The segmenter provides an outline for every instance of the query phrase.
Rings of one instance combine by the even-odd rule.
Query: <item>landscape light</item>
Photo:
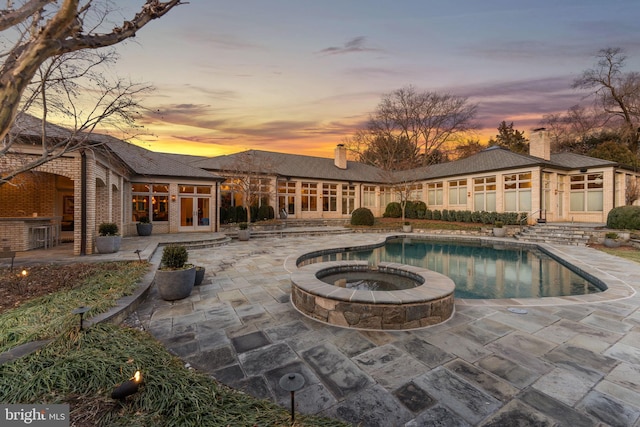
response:
[[[139,385],[142,381],[141,371],[137,370],[132,378],[124,382],[118,386],[112,391],[111,398],[116,399],[122,400],[138,391]]]

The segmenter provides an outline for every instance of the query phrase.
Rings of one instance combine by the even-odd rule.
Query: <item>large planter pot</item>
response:
[[[621,242],[620,241],[615,239],[605,238],[603,242],[604,245],[609,248],[616,248],[620,246],[621,244]]]
[[[137,223],[136,226],[137,230],[137,234],[140,236],[150,236],[152,233],[153,224],[151,223]]]
[[[205,272],[205,267],[200,266],[196,266],[196,270],[195,277],[194,286],[197,286],[201,284],[204,278]]]
[[[243,230],[238,230],[238,240],[243,241],[248,241],[250,238],[250,231],[247,229]]]
[[[493,228],[493,235],[496,237],[505,237],[506,235],[506,228],[501,227],[499,228]]]
[[[102,254],[113,253],[118,252],[120,248],[122,236],[97,236],[95,239],[95,244],[97,252]]]
[[[403,227],[403,232],[412,232],[412,226],[410,225],[405,225],[401,226]]]
[[[193,289],[195,281],[196,269],[194,265],[193,267],[180,270],[157,270],[155,276],[155,281],[160,297],[165,300],[170,301],[183,299],[189,296]]]

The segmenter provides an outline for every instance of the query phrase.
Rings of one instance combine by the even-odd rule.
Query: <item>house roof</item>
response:
[[[189,164],[177,157],[151,151],[106,134],[94,133],[87,134],[83,133],[76,137],[81,138],[86,137],[88,146],[103,146],[118,157],[134,174],[146,176],[178,177],[217,180],[224,180],[224,178]],[[17,117],[11,130],[11,134],[26,136],[33,138],[40,138],[42,133],[42,119],[26,114],[21,114]],[[47,137],[64,139],[75,136],[71,130],[46,122],[46,129]]]
[[[341,169],[335,166],[333,159],[291,154],[252,150],[229,155],[214,157],[169,155],[194,166],[217,172],[242,170],[242,161],[248,155],[253,156],[255,165],[270,165],[262,169],[281,176],[304,178],[378,183],[383,182],[429,180],[502,170],[539,166],[565,170],[617,166],[615,162],[569,153],[552,154],[549,161],[529,155],[514,153],[509,150],[497,146],[493,146],[467,158],[405,171],[386,173],[373,166],[351,161],[347,162],[347,169]]]
[[[115,154],[137,175],[150,176],[178,177],[217,180],[225,180],[218,175],[180,161],[172,156],[161,153],[154,152],[124,141],[105,135],[95,135],[98,137],[92,140],[102,142]]]
[[[204,157],[189,156],[188,161],[191,165],[212,171],[227,171],[242,170],[239,166],[251,155],[255,165],[264,165],[264,172],[289,177],[344,181],[375,182],[380,182],[380,170],[376,167],[348,160],[346,169],[337,168],[334,163],[334,159],[293,154],[289,154],[256,150],[249,150],[244,152],[210,158]]]

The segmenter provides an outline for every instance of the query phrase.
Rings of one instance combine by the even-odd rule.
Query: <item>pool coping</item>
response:
[[[500,243],[527,248],[532,248],[540,250],[580,275],[585,276],[601,287],[605,285],[606,289],[598,293],[557,297],[492,299],[473,299],[455,298],[455,304],[462,306],[550,306],[588,304],[621,300],[633,297],[637,292],[632,286],[620,279],[598,268],[588,264],[574,257],[562,249],[563,246],[536,242],[524,242],[509,238],[500,238],[480,236],[472,236],[420,233],[416,234],[398,233],[376,235],[371,244],[348,246],[330,246],[309,252],[299,252],[285,259],[284,267],[291,275],[305,266],[298,267],[298,261],[302,258],[311,254],[315,256],[349,250],[373,248],[384,244],[390,238],[414,238],[427,240],[473,242],[478,243]]]

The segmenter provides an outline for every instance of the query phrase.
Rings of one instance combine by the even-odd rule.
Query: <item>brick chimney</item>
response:
[[[334,162],[335,166],[341,169],[347,169],[347,152],[345,146],[342,144],[338,144],[335,149],[334,153],[335,157]]]
[[[550,160],[550,140],[547,135],[546,128],[537,128],[532,131],[530,135],[529,145],[530,143],[529,151],[529,155],[546,160]]]

